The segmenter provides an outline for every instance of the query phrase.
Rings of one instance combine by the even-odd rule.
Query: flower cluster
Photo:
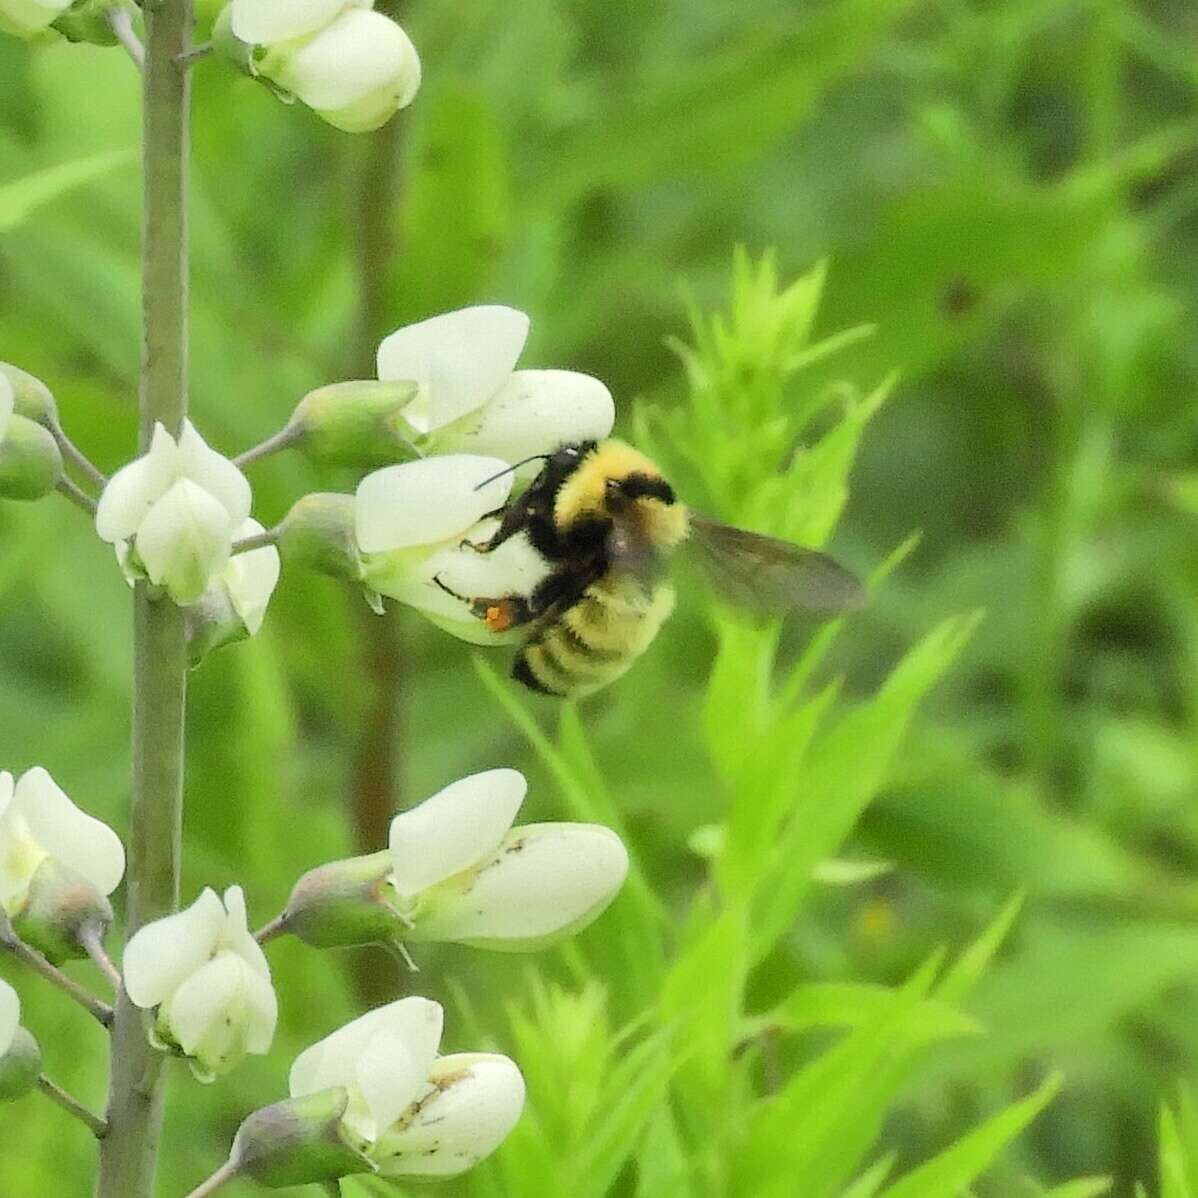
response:
[[[504,505],[517,479],[535,473],[535,466],[512,467],[562,446],[607,437],[614,423],[614,402],[605,385],[589,375],[565,370],[519,370],[515,368],[529,334],[529,317],[511,308],[488,304],[444,314],[394,332],[378,348],[378,374],[381,384],[410,384],[393,417],[401,426],[398,436],[422,457],[368,473],[357,488],[353,508],[341,513],[354,522],[349,536],[355,560],[341,571],[361,580],[369,591],[409,605],[457,637],[483,644],[496,644],[520,633],[493,633],[480,623],[457,595],[528,594],[548,569],[523,536],[510,539],[493,554],[479,555],[463,543],[485,541],[498,525],[493,515]],[[297,519],[324,514],[311,509],[295,513]]]
[[[232,0],[223,19],[238,44],[234,51],[252,73],[261,77],[285,95],[297,97],[328,123],[346,132],[367,132],[378,128],[414,99],[421,81],[421,63],[412,42],[398,24],[372,9],[370,0]]]

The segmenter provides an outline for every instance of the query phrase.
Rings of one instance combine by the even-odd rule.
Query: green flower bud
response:
[[[31,880],[24,904],[11,918],[12,927],[20,939],[35,948],[54,964],[87,956],[80,939],[84,930],[95,931],[102,940],[113,920],[113,910],[108,900],[90,881],[53,858],[47,857],[38,867]]]
[[[56,402],[50,389],[38,378],[14,365],[0,361],[0,375],[5,376],[11,386],[16,414],[43,425],[52,426],[58,422],[58,412]]]
[[[395,896],[389,877],[392,866],[390,852],[384,851],[371,855],[333,862],[314,869],[301,877],[294,887],[281,920],[282,928],[315,947],[323,948],[394,942],[404,937],[406,925],[392,904]]]
[[[40,499],[54,490],[63,473],[62,457],[57,444],[48,430],[30,419],[15,414],[9,419],[3,438],[0,442],[0,498],[20,500],[33,500]]]
[[[71,42],[92,44],[102,46],[112,46],[117,44],[117,39],[107,19],[108,11],[121,6],[113,0],[79,0],[54,21],[53,27]]]
[[[407,436],[401,414],[417,395],[418,385],[409,381],[358,380],[329,385],[310,392],[297,406],[289,424],[300,436],[299,445],[308,455],[320,461],[362,467],[375,467],[392,464],[417,455]]]
[[[42,1061],[39,1045],[34,1037],[23,1027],[17,1027],[8,1049],[0,1058],[0,1102],[10,1102],[22,1098],[35,1088],[41,1071]]]
[[[230,1159],[238,1174],[250,1177],[267,1188],[280,1188],[332,1181],[348,1175],[377,1172],[376,1166],[361,1152],[366,1145],[356,1140],[342,1122],[350,1098],[344,1087],[333,1087],[308,1096],[282,1101],[251,1114],[241,1125],[234,1140]]]
[[[362,566],[355,533],[355,501],[353,496],[334,493],[314,493],[303,497],[294,505],[282,524],[278,545],[284,560],[288,563],[307,567],[343,580],[358,581],[362,578]]]

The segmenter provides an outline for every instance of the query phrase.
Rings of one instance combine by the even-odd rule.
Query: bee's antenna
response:
[[[475,490],[480,490],[484,487],[495,481],[533,461],[540,460],[546,460],[553,455],[547,454],[536,454],[526,458],[506,468],[476,485]]]

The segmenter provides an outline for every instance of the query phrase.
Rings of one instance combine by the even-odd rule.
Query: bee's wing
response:
[[[732,605],[755,614],[782,615],[793,612],[829,616],[862,607],[866,594],[856,577],[825,554],[781,540],[741,529],[692,513],[692,555],[719,596]]]

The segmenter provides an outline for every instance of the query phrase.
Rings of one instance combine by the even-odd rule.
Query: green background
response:
[[[736,663],[735,638],[696,585],[644,663],[565,722],[566,757],[546,764],[472,666],[474,651],[400,611],[379,622],[348,587],[287,571],[260,637],[213,656],[191,680],[184,893],[241,882],[258,921],[278,911],[300,871],[381,843],[389,814],[475,769],[514,764],[531,777],[526,819],[618,811],[641,872],[611,912],[569,949],[523,958],[427,947],[414,978],[375,951],[323,954],[286,940],[270,950],[283,1010],[275,1052],[205,1090],[177,1069],[159,1194],[180,1196],[217,1166],[242,1115],[282,1094],[292,1055],[375,1000],[414,989],[447,1003],[447,1048],[498,1046],[530,1076],[531,1114],[497,1161],[439,1192],[478,1195],[842,1195],[869,1163],[893,1152],[901,1175],[1062,1070],[1065,1084],[1044,1112],[957,1178],[918,1181],[896,1195],[1036,1196],[1083,1174],[1112,1177],[1114,1194],[1190,1195],[1196,1160],[1167,1126],[1166,1189],[1158,1184],[1158,1108],[1192,1082],[1198,1057],[1198,410],[1197,406],[1198,20],[1184,0],[414,0],[402,14],[426,67],[421,96],[379,136],[347,137],[212,61],[195,73],[193,415],[211,443],[233,454],[276,430],[309,387],[369,371],[373,343],[392,327],[479,299],[523,307],[534,319],[525,365],[587,369],[610,384],[629,437],[637,400],[653,404],[658,435],[703,421],[670,338],[691,339],[687,313],[728,307],[737,244],[756,259],[771,246],[784,283],[829,260],[814,336],[876,326],[793,380],[780,369],[771,403],[791,415],[813,396],[868,395],[895,371],[899,381],[863,438],[834,552],[867,575],[915,530],[923,539],[842,631],[820,677],[845,676],[839,710],[856,713],[905,651],[946,618],[984,607],[987,615],[911,722],[902,746],[829,844],[842,856],[894,863],[888,873],[847,886],[814,885],[765,956],[741,964],[736,1016],[768,1011],[796,986],[838,1009],[781,1038],[752,1036],[714,1002],[727,1027],[699,1053],[613,1030],[728,981],[727,957],[685,951],[731,931],[691,834],[753,804],[718,766],[744,715],[734,684],[707,690],[713,659]],[[108,471],[132,455],[138,353],[139,172],[133,157],[47,201],[6,184],[46,168],[138,145],[136,75],[119,51],[62,45],[43,51],[0,40],[0,354],[50,383],[72,436]],[[129,596],[108,549],[65,502],[0,507],[0,765],[46,765],[75,800],[122,829],[128,790]],[[894,1034],[849,1006],[909,978],[939,945],[958,953],[1020,891],[1026,900],[1006,942],[960,1007],[977,1026],[932,1036],[902,1078],[861,1056],[812,1072],[849,1026]],[[93,1159],[87,1135],[37,1096],[0,1110],[0,1194],[87,1194]],[[54,1077],[102,1109],[105,1038],[40,983],[5,965]],[[257,514],[270,523],[308,489],[349,489],[355,476],[287,455],[253,467]],[[689,486],[727,477],[739,442],[736,426],[701,428]],[[748,388],[758,348],[747,322],[721,394]],[[692,973],[646,968],[645,930]],[[844,1129],[877,1116],[877,1143],[850,1150]],[[517,699],[556,744],[558,709]],[[821,1110],[840,1129],[804,1160]],[[868,757],[878,732],[862,721],[844,734]],[[806,631],[782,639],[781,665],[797,660]],[[758,497],[777,462],[751,461]],[[839,788],[830,746],[819,786]]]

